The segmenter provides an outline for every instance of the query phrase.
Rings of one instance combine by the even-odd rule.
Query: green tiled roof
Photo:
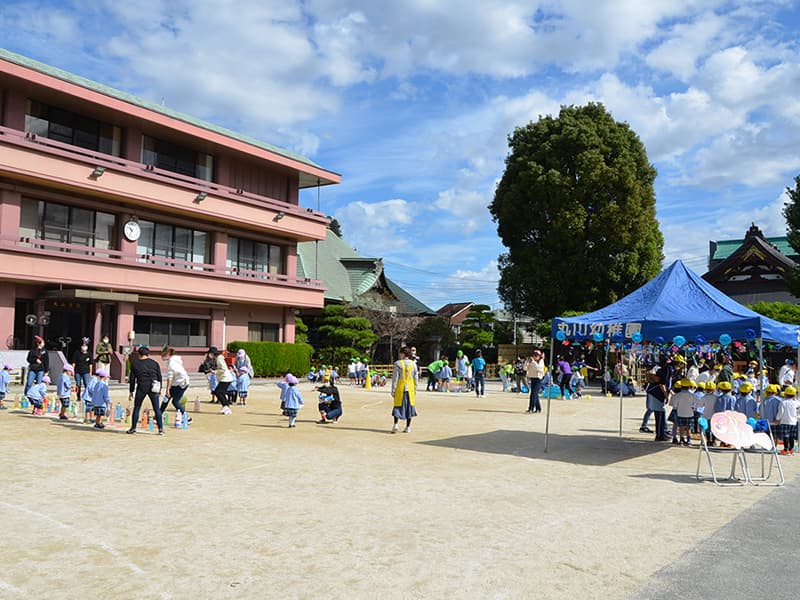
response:
[[[716,248],[712,257],[712,261],[721,261],[726,259],[732,254],[744,243],[744,239],[738,239],[736,240],[721,240],[715,242]],[[768,242],[774,246],[785,256],[795,259],[799,256],[790,245],[787,237],[769,237],[765,238]]]
[[[0,58],[19,65],[96,92],[169,117],[248,144],[305,164],[318,168],[323,168],[304,156],[264,142],[253,138],[196,118],[99,83],[4,49],[0,47]]]
[[[407,314],[435,314],[432,310],[388,278],[384,273],[381,259],[362,257],[341,238],[327,228],[325,241],[317,242],[302,242],[297,245],[298,263],[298,277],[319,278],[328,289],[325,293],[325,300],[340,302],[355,302],[359,296],[368,292],[383,276],[386,286],[399,302],[398,311]]]

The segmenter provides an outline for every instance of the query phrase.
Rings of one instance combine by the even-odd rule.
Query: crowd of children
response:
[[[709,422],[714,414],[726,411],[742,413],[748,419],[763,420],[775,442],[784,445],[781,454],[794,455],[798,431],[798,408],[800,401],[794,382],[793,361],[787,360],[785,367],[789,374],[780,377],[784,385],[769,383],[766,369],[759,369],[757,361],[750,361],[743,374],[734,372],[729,360],[715,367],[693,364],[688,368],[685,375],[679,375],[683,368],[683,360],[674,360],[674,365],[662,371],[672,373],[670,391],[667,395],[667,404],[671,410],[668,421],[672,422],[671,440],[674,445],[690,445],[693,434],[700,433],[699,420],[702,416]],[[708,427],[705,434],[708,445],[713,446],[717,443]],[[653,433],[647,428],[648,409],[640,431]]]

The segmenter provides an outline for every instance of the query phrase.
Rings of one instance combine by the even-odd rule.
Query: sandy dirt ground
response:
[[[420,393],[412,433],[389,434],[391,401],[388,389],[365,390],[342,386],[344,417],[338,424],[317,425],[316,394],[307,382],[300,386],[307,403],[294,430],[280,414],[275,385],[253,386],[247,407],[235,407],[233,416],[216,415],[216,406],[204,401],[188,431],[168,429],[166,435],[124,435],[122,428],[101,430],[11,410],[0,412],[0,450],[2,457],[0,598],[623,598],[647,583],[650,576],[771,492],[765,487],[722,488],[694,480],[698,451],[655,442],[638,431],[644,398],[625,399],[623,438],[618,437],[619,403],[615,397],[553,402],[549,453],[544,453],[545,414],[528,415],[525,396],[499,392],[499,384],[490,383],[487,395]],[[797,475],[799,458],[786,457],[783,463],[789,479]],[[117,389],[111,399],[125,401],[126,391]],[[207,400],[207,392],[191,389],[189,406],[197,393]]]

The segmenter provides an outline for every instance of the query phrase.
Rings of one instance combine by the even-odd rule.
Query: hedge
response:
[[[235,341],[228,344],[227,350],[234,353],[240,349],[244,349],[250,357],[253,367],[256,376],[262,377],[267,376],[281,376],[290,372],[302,378],[310,370],[311,362],[311,357],[314,351],[313,347],[307,344],[272,342],[247,342]]]

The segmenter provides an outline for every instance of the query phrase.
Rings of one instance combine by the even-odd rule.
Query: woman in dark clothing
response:
[[[342,414],[342,406],[339,391],[335,384],[331,383],[330,385],[324,386],[320,386],[316,388],[320,394],[320,401],[318,405],[318,409],[320,413],[320,419],[317,423],[326,423],[337,422]]]
[[[77,397],[81,399],[81,393],[88,385],[92,369],[92,354],[88,352],[88,338],[83,338],[80,348],[73,353],[71,363],[74,369],[75,378],[75,382]]]
[[[28,389],[35,383],[41,383],[43,376],[49,372],[49,363],[47,351],[44,348],[44,339],[36,335],[34,339],[34,346],[29,352],[27,356],[28,367],[28,371],[24,393],[27,393]]]
[[[149,347],[140,345],[138,352],[140,358],[131,365],[129,380],[129,401],[134,400],[134,406],[132,415],[131,426],[127,433],[132,434],[136,433],[139,414],[143,401],[146,396],[150,398],[158,427],[159,435],[163,435],[164,432],[159,398],[162,384],[162,378],[160,366],[157,362],[149,357]]]

